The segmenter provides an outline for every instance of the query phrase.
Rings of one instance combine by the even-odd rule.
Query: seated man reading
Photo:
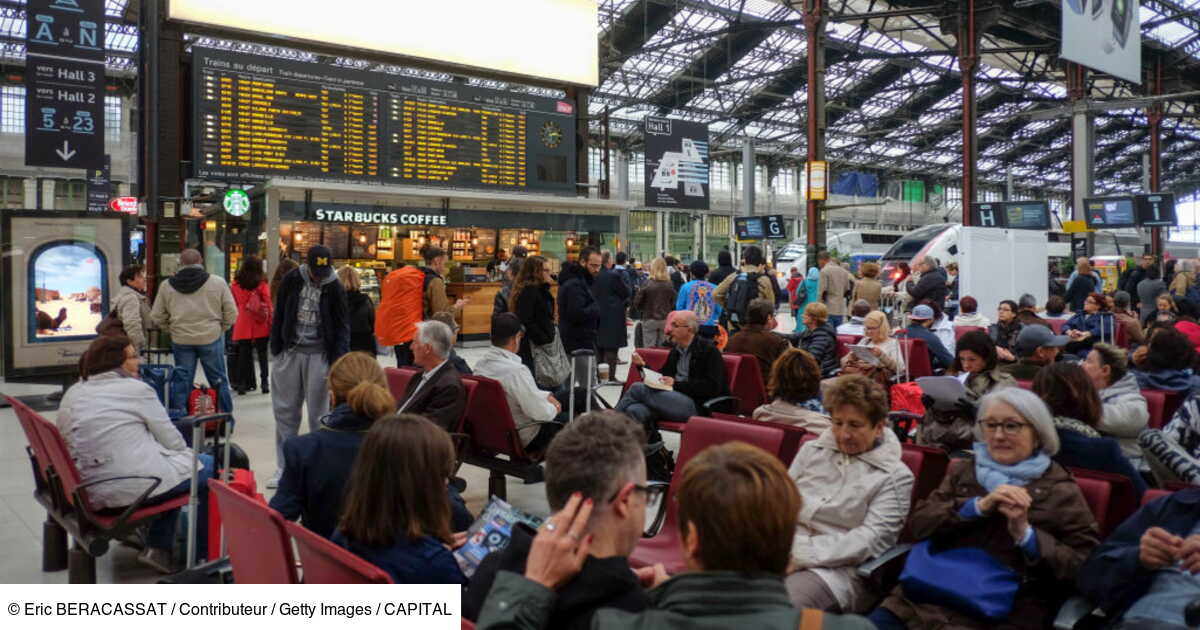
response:
[[[1101,606],[1110,617],[1122,619],[1115,627],[1126,630],[1143,629],[1182,630],[1186,628],[1185,611],[1189,604],[1200,600],[1200,488],[1187,488],[1158,499],[1146,505],[1120,525],[1107,540],[1094,550],[1079,572],[1077,581],[1081,591],[1092,602]]]
[[[669,336],[673,346],[662,370],[661,384],[665,389],[652,387],[644,382],[634,384],[621,398],[615,409],[626,413],[643,424],[652,440],[656,421],[684,422],[701,411],[703,402],[728,393],[723,359],[720,352],[712,343],[697,336],[698,322],[694,312],[682,311],[675,316]],[[635,351],[630,359],[637,370],[645,366],[645,360]]]

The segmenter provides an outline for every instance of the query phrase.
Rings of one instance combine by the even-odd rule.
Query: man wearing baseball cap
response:
[[[954,361],[953,355],[945,346],[936,334],[931,331],[935,318],[935,314],[932,308],[925,304],[920,304],[912,309],[910,316],[910,323],[906,330],[909,338],[924,340],[929,351],[932,367],[936,370],[945,370],[952,366]]]
[[[309,430],[316,431],[319,427],[319,419],[328,412],[329,396],[326,380],[330,365],[349,350],[349,325],[347,301],[345,291],[333,272],[331,251],[326,246],[318,245],[308,249],[305,264],[287,273],[280,283],[276,299],[276,310],[270,334],[272,404],[276,422],[277,471],[267,484],[268,489],[277,487],[284,463],[282,447],[285,440],[298,434],[303,406],[307,404]]]
[[[1018,335],[1014,349],[1019,361],[1015,363],[1003,365],[998,370],[1011,375],[1015,380],[1032,380],[1041,368],[1056,361],[1063,347],[1070,341],[1068,337],[1054,334],[1049,327],[1034,324],[1024,327]]]

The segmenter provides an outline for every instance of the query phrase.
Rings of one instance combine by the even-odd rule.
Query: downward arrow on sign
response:
[[[77,152],[74,150],[70,149],[68,141],[64,140],[63,145],[61,149],[56,149],[55,151],[59,157],[65,161],[69,161]]]

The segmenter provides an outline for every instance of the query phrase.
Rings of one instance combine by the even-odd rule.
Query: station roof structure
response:
[[[600,115],[608,111],[613,139],[633,151],[641,142],[640,122],[647,115],[670,116],[709,124],[714,155],[734,154],[748,138],[768,164],[793,165],[806,160],[807,51],[801,0],[599,0],[600,85],[592,92],[589,107],[595,133]],[[884,175],[921,177],[954,183],[961,176],[962,93],[953,25],[946,28],[962,3],[948,0],[826,0],[829,12],[826,49],[827,157],[837,169],[866,168]],[[983,32],[977,86],[978,171],[982,185],[1002,185],[1007,169],[1022,188],[1065,192],[1070,186],[1070,109],[1063,63],[1059,61],[1061,0],[976,0],[978,13],[990,11],[995,20]],[[1200,189],[1200,0],[1141,0],[1140,14],[1144,67],[1159,61],[1164,69],[1163,108],[1163,189],[1184,192]],[[1087,80],[1096,120],[1095,186],[1100,193],[1140,189],[1143,155],[1148,148],[1147,89],[1094,71]],[[137,1],[106,0],[108,65],[117,74],[135,72],[138,40]],[[25,28],[24,0],[0,0],[0,61],[23,61]],[[315,56],[285,48],[209,40],[205,42],[283,56]],[[379,65],[347,58],[328,61],[353,66]],[[390,71],[439,76],[435,72],[389,67]]]

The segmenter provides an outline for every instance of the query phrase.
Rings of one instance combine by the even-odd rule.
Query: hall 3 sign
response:
[[[27,165],[67,168],[96,169],[103,168],[104,150],[104,65],[84,61],[29,55],[26,68],[26,107],[25,148]]]

